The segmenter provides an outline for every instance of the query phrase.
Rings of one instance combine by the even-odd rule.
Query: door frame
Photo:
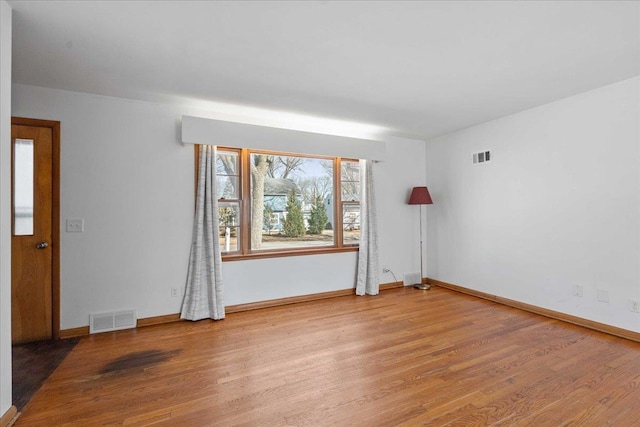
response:
[[[50,128],[52,132],[52,192],[51,196],[52,204],[52,231],[50,247],[52,251],[52,339],[60,339],[60,121],[45,120],[17,117],[12,117],[11,124],[16,125]],[[13,183],[11,190],[13,193]]]

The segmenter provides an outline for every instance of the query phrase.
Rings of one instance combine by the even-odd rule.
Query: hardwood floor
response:
[[[429,292],[406,288],[385,291],[376,297],[349,296],[229,315],[222,321],[182,322],[83,338],[26,407],[16,426],[111,426],[134,425],[175,426],[417,426],[563,426],[637,426],[640,412],[640,344],[434,286]]]
[[[51,340],[12,345],[12,391],[13,403],[20,411],[28,403],[31,398],[72,349],[78,341],[78,338],[66,340]]]

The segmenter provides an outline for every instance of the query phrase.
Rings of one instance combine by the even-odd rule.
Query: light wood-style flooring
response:
[[[16,426],[281,426],[566,426],[637,426],[640,422],[640,344],[434,286],[430,291],[402,288],[385,291],[375,297],[349,296],[228,315],[224,321],[183,322],[84,337],[25,408]]]

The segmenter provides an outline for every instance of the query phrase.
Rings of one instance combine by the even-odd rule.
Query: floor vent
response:
[[[127,310],[123,311],[95,314],[90,314],[90,334],[117,330],[135,328],[137,323],[135,310]]]
[[[406,286],[410,285],[419,284],[421,283],[421,275],[418,271],[417,273],[408,273],[404,274],[403,280],[403,284]]]

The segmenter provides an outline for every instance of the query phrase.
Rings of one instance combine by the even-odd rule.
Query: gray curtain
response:
[[[216,176],[215,147],[208,145],[200,145],[199,158],[199,175],[196,198],[196,210],[194,221],[193,233],[186,287],[180,318],[194,321],[207,318],[218,320],[225,318],[225,310],[223,296],[223,286],[221,268],[221,255],[219,246],[218,213],[218,208],[216,186]]]
[[[379,247],[377,233],[377,214],[375,204],[375,197],[373,173],[373,168],[374,162],[369,160],[360,160],[361,192],[360,208],[361,212],[361,231],[359,247],[358,264],[356,290],[356,295],[377,295],[379,292],[380,274],[379,267]]]

